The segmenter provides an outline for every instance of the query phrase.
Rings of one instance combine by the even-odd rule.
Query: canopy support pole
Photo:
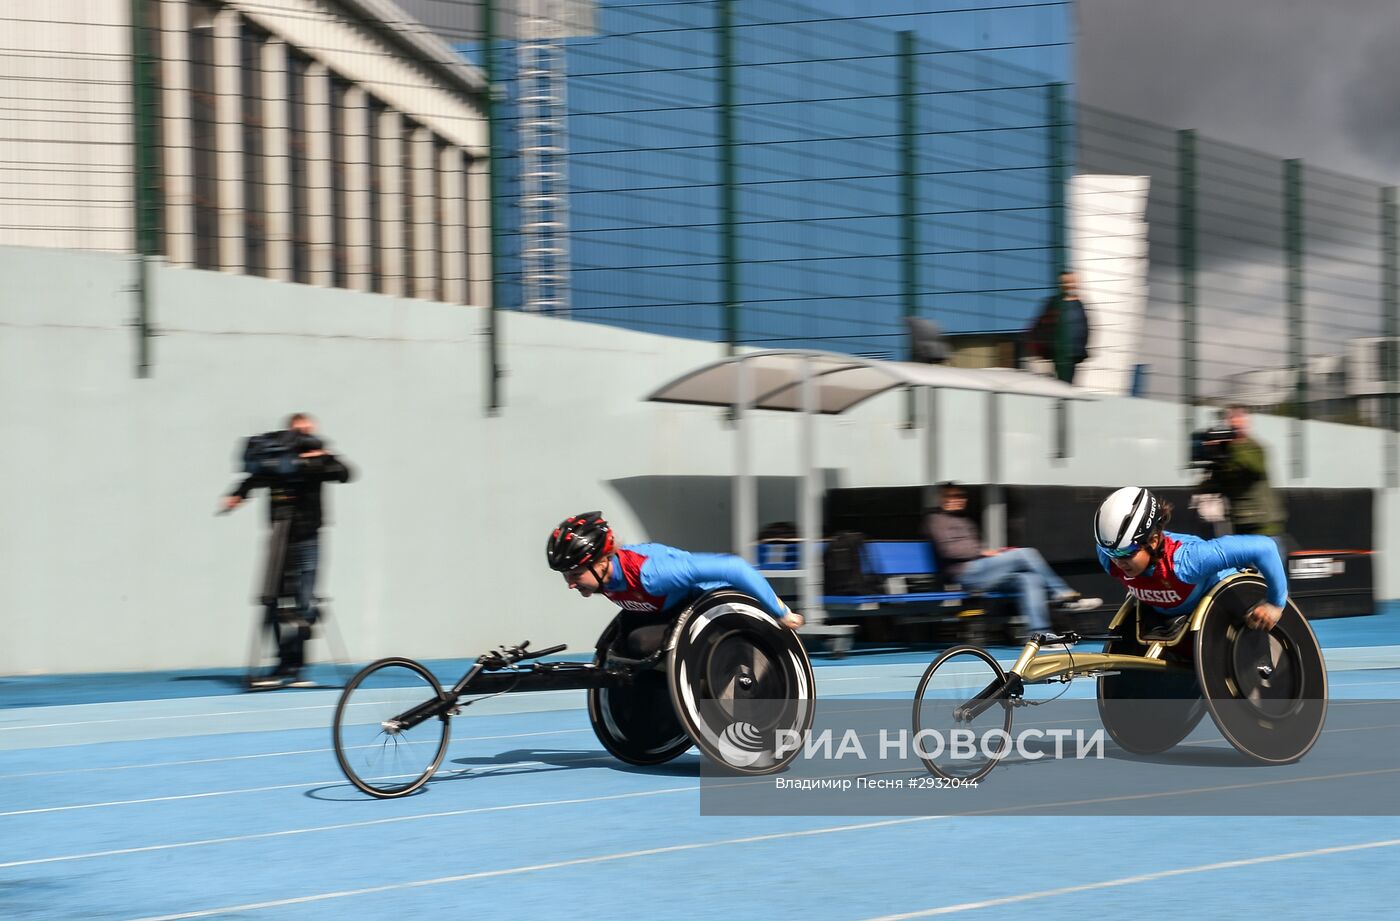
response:
[[[749,419],[752,397],[752,372],[748,362],[740,362],[738,367],[737,398],[734,408],[736,475],[733,484],[733,552],[750,563],[756,563],[757,514],[755,481],[750,469],[750,438]]]
[[[921,387],[925,435],[923,458],[923,481],[922,500],[924,509],[937,504],[936,485],[942,480],[939,459],[939,401],[938,388],[932,387]]]
[[[987,479],[988,485],[984,510],[984,532],[987,548],[1000,548],[1007,545],[1007,529],[1005,496],[1002,484],[1003,474],[1001,462],[1001,411],[1000,394],[989,391],[987,411]]]

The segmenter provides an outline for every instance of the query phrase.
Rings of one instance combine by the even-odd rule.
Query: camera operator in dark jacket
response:
[[[350,469],[340,458],[325,450],[323,442],[316,435],[317,424],[308,414],[298,413],[289,417],[287,432],[277,434],[285,450],[285,458],[250,474],[223,499],[223,510],[230,511],[239,506],[252,490],[264,487],[269,490],[269,520],[272,530],[267,571],[261,600],[269,620],[279,635],[279,663],[272,674],[254,681],[254,686],[267,687],[298,684],[304,659],[304,644],[320,614],[316,607],[315,587],[319,560],[319,531],[323,524],[322,485],[327,482],[347,483],[353,477]],[[295,587],[296,621],[287,629],[280,629],[277,620],[278,603],[284,583]],[[279,525],[286,531],[279,536]]]
[[[1274,538],[1283,553],[1284,517],[1282,507],[1268,479],[1267,456],[1264,446],[1249,435],[1249,416],[1245,407],[1236,404],[1228,407],[1223,414],[1222,424],[1198,435],[1201,445],[1197,465],[1205,468],[1207,475],[1195,490],[1199,494],[1219,494],[1229,502],[1227,516],[1234,534],[1259,534]]]

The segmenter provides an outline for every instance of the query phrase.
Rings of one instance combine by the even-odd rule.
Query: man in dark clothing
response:
[[[1280,502],[1269,481],[1265,447],[1249,435],[1249,412],[1243,405],[1233,404],[1224,411],[1223,418],[1233,435],[1232,440],[1216,446],[1217,455],[1208,468],[1208,475],[1195,491],[1199,494],[1220,494],[1228,501],[1228,518],[1234,534],[1258,534],[1275,538],[1285,561],[1289,558],[1283,539],[1285,516]]]
[[[925,518],[925,531],[933,545],[938,563],[947,579],[957,582],[964,590],[978,592],[1001,590],[1015,593],[1020,615],[1030,633],[1049,631],[1051,627],[1049,605],[1052,601],[1060,611],[1069,613],[1095,610],[1102,604],[1101,599],[1081,597],[1051,569],[1039,552],[1031,548],[984,549],[978,526],[966,514],[967,498],[962,486],[950,482],[940,484],[940,506]]]
[[[325,449],[316,435],[316,423],[308,414],[296,413],[288,419],[288,437],[295,440],[297,452],[292,474],[250,474],[222,500],[225,512],[238,507],[254,489],[265,487],[269,490],[269,522],[271,526],[268,566],[261,601],[265,607],[267,620],[279,637],[279,664],[271,675],[254,681],[255,686],[267,687],[299,683],[299,673],[304,661],[304,644],[320,614],[316,607],[315,585],[319,561],[319,532],[324,522],[321,488],[324,482],[348,483],[352,476],[349,466]],[[285,582],[295,586],[296,623],[278,626],[278,604]]]
[[[1056,378],[1072,385],[1079,364],[1088,357],[1089,326],[1085,306],[1078,296],[1077,279],[1073,272],[1066,271],[1059,275],[1060,292],[1046,300],[1039,315],[1032,325],[1028,338],[1028,352],[1033,356],[1054,362]]]

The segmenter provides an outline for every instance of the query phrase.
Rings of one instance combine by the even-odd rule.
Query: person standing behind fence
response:
[[[1066,271],[1059,274],[1059,292],[1046,300],[1028,335],[1028,352],[1031,356],[1051,361],[1055,369],[1055,376],[1063,382],[1072,384],[1078,367],[1088,356],[1088,344],[1090,329],[1084,304],[1078,295],[1077,278],[1074,272]]]

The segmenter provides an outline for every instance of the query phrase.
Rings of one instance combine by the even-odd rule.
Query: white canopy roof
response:
[[[1093,395],[1054,379],[1013,369],[971,369],[919,363],[875,360],[825,351],[779,350],[750,353],[723,359],[685,373],[657,389],[646,398],[651,401],[720,406],[740,405],[740,369],[743,365],[749,377],[747,402],[752,408],[798,411],[802,408],[801,387],[804,363],[816,386],[814,409],[821,413],[840,414],[867,399],[888,391],[918,386],[1069,399],[1094,399]]]

